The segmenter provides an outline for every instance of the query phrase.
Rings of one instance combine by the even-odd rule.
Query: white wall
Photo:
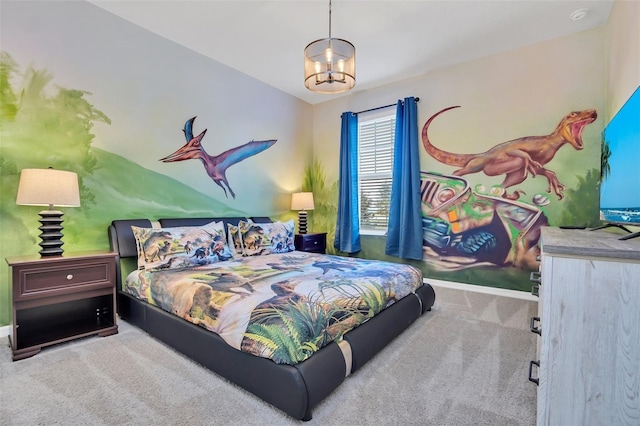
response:
[[[611,119],[624,103],[640,84],[640,1],[619,0],[615,2],[606,25],[606,35],[608,59],[607,102],[607,122]]]
[[[89,3],[77,1],[30,1],[26,2],[2,2],[2,50],[8,52],[22,70],[30,66],[50,73],[53,84],[89,92],[88,100],[111,119],[111,125],[99,123],[92,130],[95,135],[94,146],[124,157],[147,169],[169,176],[237,210],[255,214],[270,214],[283,211],[286,204],[277,199],[300,188],[305,159],[311,156],[311,105],[227,66],[150,32]],[[225,197],[223,191],[208,178],[197,160],[163,164],[159,159],[172,153],[185,143],[182,128],[186,120],[196,115],[194,134],[209,129],[201,144],[211,156],[253,140],[278,139],[277,143],[266,151],[228,169],[227,176],[238,196],[235,200]]]
[[[619,0],[615,2],[606,25],[606,39],[608,66],[607,91],[607,111],[606,122],[612,119],[625,102],[640,85],[640,1]],[[636,227],[628,227],[637,233],[640,229]]]

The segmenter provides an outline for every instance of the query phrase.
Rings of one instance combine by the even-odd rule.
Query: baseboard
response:
[[[4,326],[0,327],[0,338],[3,338],[9,336],[11,332],[12,326],[10,325],[6,325],[8,326]]]
[[[435,287],[443,287],[461,290],[469,291],[514,298],[538,302],[538,297],[533,295],[529,292],[506,289],[486,286],[468,284],[430,279],[424,279],[423,281],[428,283]]]

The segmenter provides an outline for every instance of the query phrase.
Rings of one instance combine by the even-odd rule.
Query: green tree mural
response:
[[[51,168],[76,171],[79,177],[82,209],[87,209],[94,204],[94,195],[83,183],[83,178],[93,173],[96,168],[96,158],[91,149],[91,144],[95,136],[90,132],[95,122],[102,122],[110,124],[110,119],[84,98],[91,93],[85,91],[58,87],[53,90],[48,90],[53,77],[48,71],[30,68],[23,74],[21,84],[14,90],[11,83],[12,77],[18,77],[17,66],[8,53],[2,52],[1,60],[2,106],[2,144],[0,148],[0,157],[13,161],[18,168]],[[3,191],[3,196],[11,195]]]
[[[58,87],[51,88],[52,75],[46,71],[29,68],[21,74],[16,63],[8,53],[3,51],[0,55],[0,93],[2,105],[0,109],[0,177],[2,184],[0,215],[2,226],[0,241],[3,256],[33,251],[35,237],[27,231],[36,229],[38,208],[16,206],[15,199],[19,178],[19,171],[23,168],[53,168],[78,172],[82,206],[80,210],[86,212],[95,203],[93,194],[84,183],[84,179],[96,170],[96,158],[90,147],[94,136],[91,132],[94,122],[110,123],[110,119],[85,99],[89,92]],[[8,323],[10,311],[3,309],[1,322]],[[4,307],[8,302],[8,292],[3,291],[0,299]],[[33,218],[25,223],[24,212],[31,212]],[[6,267],[2,261],[1,273],[8,277]]]
[[[309,212],[309,229],[315,232],[327,232],[327,253],[335,254],[336,250],[333,246],[333,242],[335,234],[335,227],[337,214],[338,185],[336,181],[331,185],[326,185],[326,176],[322,164],[315,160],[305,166],[302,187],[302,191],[309,192],[313,192],[315,206],[314,210]]]
[[[608,142],[605,138],[604,132],[602,132],[601,137],[601,162],[600,177],[599,181],[601,182],[609,175],[610,171],[609,158],[610,160],[611,152],[610,147]]]
[[[16,73],[17,65],[7,52],[0,52],[0,126],[7,120],[13,120],[17,112],[17,98],[10,85],[9,82],[12,77]]]
[[[578,180],[578,185],[576,189],[569,188],[566,191],[565,205],[562,211],[562,215],[559,221],[559,225],[568,225],[592,227],[599,226],[600,222],[599,217],[599,190],[600,174],[597,169],[592,169],[587,172],[585,176],[577,176]]]

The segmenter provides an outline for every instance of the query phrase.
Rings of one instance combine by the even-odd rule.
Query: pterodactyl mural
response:
[[[505,191],[502,197],[514,200],[519,198],[523,191],[517,190],[512,194],[507,194],[506,189],[510,187],[521,183],[527,178],[529,173],[534,177],[539,174],[547,178],[549,185],[547,192],[553,192],[562,200],[565,185],[561,184],[554,172],[544,167],[555,155],[559,148],[568,143],[577,150],[583,150],[583,145],[581,133],[584,127],[597,119],[597,112],[592,109],[570,113],[562,119],[556,128],[551,134],[543,136],[527,136],[499,144],[484,153],[476,154],[457,154],[444,151],[431,144],[427,133],[429,125],[439,115],[446,111],[460,107],[453,106],[444,109],[433,115],[425,124],[422,131],[422,140],[427,153],[440,162],[452,166],[460,168],[453,172],[453,176],[462,176],[472,173],[483,172],[489,176],[506,175],[502,184]]]
[[[208,155],[202,146],[201,141],[206,133],[207,129],[201,132],[198,136],[194,137],[192,129],[195,116],[186,122],[183,130],[187,143],[175,152],[159,160],[165,162],[173,162],[191,159],[201,159],[207,173],[213,181],[223,189],[228,199],[227,188],[234,199],[235,194],[229,185],[226,175],[226,169],[235,164],[249,157],[257,154],[265,150],[274,144],[278,140],[251,141],[243,145],[228,150],[217,156],[212,156]]]

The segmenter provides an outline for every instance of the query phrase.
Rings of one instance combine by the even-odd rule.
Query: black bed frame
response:
[[[131,226],[152,227],[151,221],[145,219],[114,220],[108,229],[111,249],[119,254],[117,277],[117,306],[120,317],[209,369],[297,419],[308,420],[312,419],[312,409],[342,383],[348,375],[356,371],[425,312],[431,309],[435,300],[435,294],[431,286],[425,283],[413,293],[397,302],[360,326],[346,333],[341,344],[334,342],[324,347],[308,359],[295,365],[277,364],[270,360],[239,351],[229,345],[216,334],[123,292],[122,283],[123,259],[137,259],[136,245]],[[159,219],[161,227],[187,226],[199,226],[215,220],[236,225],[242,217],[228,218]],[[253,217],[254,222],[271,222],[267,217]],[[351,354],[349,366],[348,356],[343,355],[344,345]]]

